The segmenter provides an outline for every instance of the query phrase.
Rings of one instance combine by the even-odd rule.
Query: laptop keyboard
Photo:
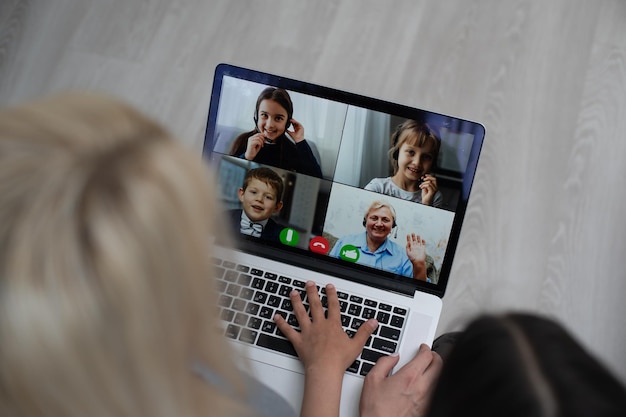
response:
[[[273,322],[273,316],[280,313],[289,324],[299,330],[298,322],[293,312],[289,295],[293,289],[298,290],[308,311],[308,300],[306,294],[304,281],[230,261],[214,258],[219,296],[219,315],[224,324],[225,337],[297,357],[295,349]],[[406,319],[407,313],[406,309],[372,299],[350,294],[338,289],[342,326],[347,334],[352,337],[363,323],[370,318],[376,318],[380,325],[368,340],[362,352],[346,372],[365,376],[381,356],[388,355],[396,351]],[[326,290],[317,286],[323,306],[327,306]]]

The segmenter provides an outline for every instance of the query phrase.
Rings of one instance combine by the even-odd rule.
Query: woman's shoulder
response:
[[[389,237],[388,237],[386,242],[387,248],[394,256],[407,257],[406,252],[405,248],[399,244]]]

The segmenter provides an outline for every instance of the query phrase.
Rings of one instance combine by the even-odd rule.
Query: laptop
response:
[[[485,132],[481,124],[451,116],[232,65],[220,63],[215,71],[203,149],[203,154],[218,179],[218,196],[235,237],[234,244],[219,246],[214,260],[220,294],[220,311],[225,335],[247,360],[246,370],[278,392],[298,411],[302,400],[303,369],[292,346],[272,323],[272,316],[279,313],[296,326],[287,294],[293,289],[300,290],[306,306],[304,284],[308,279],[317,282],[323,302],[325,285],[332,282],[339,292],[343,326],[350,336],[368,317],[378,318],[379,328],[344,376],[341,407],[341,416],[358,416],[359,397],[364,377],[380,356],[400,352],[400,367],[414,357],[421,343],[433,342]],[[401,140],[403,130],[410,122],[423,127],[440,142],[438,154],[426,143],[422,166],[412,165],[413,174],[421,175],[419,180],[436,185],[425,198],[421,191],[401,193],[393,185],[394,163],[405,170],[403,155],[389,151]],[[263,172],[282,181],[282,192],[270,206],[270,214],[255,231],[253,218],[264,209],[258,205],[249,217],[245,210],[244,178]],[[265,176],[252,183],[279,193]],[[419,256],[407,257],[407,234],[417,251]],[[273,197],[262,187],[251,192]],[[381,247],[368,248],[375,236]]]

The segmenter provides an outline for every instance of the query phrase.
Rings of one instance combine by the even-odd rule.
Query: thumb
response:
[[[383,356],[379,358],[374,367],[370,371],[367,376],[367,378],[384,379],[391,373],[392,369],[396,366],[399,361],[399,355],[397,352],[387,356]]]

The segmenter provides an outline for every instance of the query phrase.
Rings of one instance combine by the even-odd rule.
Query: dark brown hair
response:
[[[473,321],[459,338],[444,366],[430,405],[429,417],[478,415],[486,417],[497,416],[521,417],[592,416],[602,417],[626,415],[626,389],[560,325],[549,319],[527,314],[518,313],[501,316],[484,316]]]
[[[275,101],[287,111],[287,119],[286,130],[290,125],[290,121],[293,115],[293,103],[287,91],[281,88],[267,87],[259,94],[256,103],[254,116],[255,128],[251,131],[240,134],[234,141],[230,150],[230,155],[235,156],[239,156],[246,152],[247,140],[250,136],[256,133],[256,124],[258,120],[258,114],[260,105],[263,100],[271,100]]]

